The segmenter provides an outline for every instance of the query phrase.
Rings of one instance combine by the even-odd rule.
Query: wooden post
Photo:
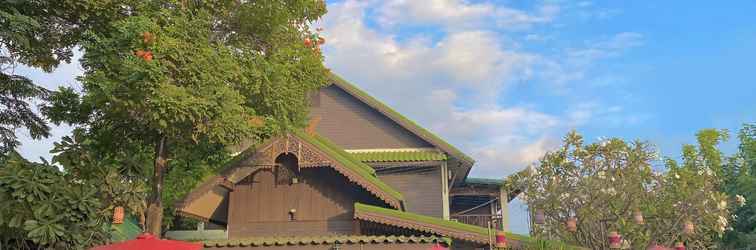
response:
[[[361,228],[360,221],[356,219],[353,219],[353,234],[356,235],[363,235],[362,232]]]
[[[450,218],[450,212],[449,191],[449,187],[448,183],[449,179],[449,171],[447,165],[445,161],[441,163],[442,198],[443,219],[445,220],[449,220]]]
[[[509,227],[509,221],[508,200],[508,190],[503,186],[500,188],[499,197],[501,216],[500,223],[501,221],[501,229],[506,232],[508,232],[510,228]]]

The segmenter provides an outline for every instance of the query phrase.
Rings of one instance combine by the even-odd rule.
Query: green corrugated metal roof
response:
[[[189,241],[204,240],[224,240],[228,239],[228,234],[226,230],[219,229],[221,230],[181,230],[167,231],[164,236],[168,239],[177,240]]]
[[[385,104],[370,95],[337,75],[331,74],[330,78],[332,79],[334,83],[373,107],[409,130],[417,134],[421,137],[455,157],[472,165],[475,161],[473,159],[455,147],[438,136],[419,125],[413,121],[405,117]]]
[[[349,152],[353,157],[363,162],[406,162],[429,161],[443,161],[447,160],[447,155],[441,152],[427,151],[369,151],[367,152]]]
[[[375,206],[359,203],[355,203],[355,212],[369,212],[381,214],[400,219],[410,221],[414,221],[431,224],[479,235],[483,237],[488,237],[489,232],[487,228],[462,223],[454,221],[446,220],[439,218],[428,216],[386,208]],[[516,239],[525,237],[526,236],[521,236],[512,234],[512,239]],[[510,239],[510,234],[506,236]]]
[[[142,231],[138,224],[137,220],[132,217],[125,218],[123,223],[119,224],[111,224],[111,242],[117,242],[135,239]]]
[[[359,203],[355,203],[355,212],[370,212],[384,215],[389,217],[398,218],[402,220],[420,222],[465,232],[478,235],[484,238],[488,238],[489,232],[487,228],[477,226],[439,218],[391,209]],[[507,238],[529,245],[537,243],[535,239],[522,235],[505,232]],[[553,245],[565,247],[562,249],[585,249],[578,247],[569,245],[556,241],[547,241]]]
[[[465,184],[471,184],[488,185],[492,185],[501,186],[503,182],[503,179],[482,178],[472,178],[468,177],[465,181]]]
[[[430,236],[365,236],[357,235],[353,236],[345,235],[338,235],[336,236],[304,236],[300,237],[292,236],[270,237],[263,237],[232,240],[208,241],[203,242],[205,247],[247,247],[270,246],[310,245],[314,245],[349,244],[361,243],[365,244],[378,243],[447,243],[446,239],[442,237]]]
[[[404,202],[402,194],[377,178],[374,169],[351,155],[324,137],[320,136],[316,134],[310,135],[302,131],[295,130],[293,134],[318,148],[336,160],[344,166],[349,168],[354,171],[366,180],[375,185],[388,194],[400,201]]]

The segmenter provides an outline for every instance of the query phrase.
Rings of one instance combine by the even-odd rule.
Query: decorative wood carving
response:
[[[275,141],[259,151],[255,156],[254,164],[258,166],[275,166],[275,159],[282,154],[293,154],[297,159],[299,168],[315,167],[330,166],[332,163],[318,152],[314,151],[311,147],[303,146],[303,142],[298,138],[291,135],[286,135],[286,136]]]

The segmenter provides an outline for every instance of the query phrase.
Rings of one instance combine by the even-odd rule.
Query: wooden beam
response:
[[[449,187],[448,183],[449,179],[448,176],[449,172],[447,167],[447,163],[444,161],[441,165],[441,171],[442,199],[443,219],[448,220],[449,220],[450,216],[450,202]]]
[[[450,196],[486,196],[499,197],[499,188],[491,187],[480,187],[468,186],[470,187],[465,187],[453,188],[450,192]]]
[[[507,189],[503,186],[502,186],[499,192],[499,198],[501,215],[500,218],[501,225],[501,229],[506,232],[510,230],[509,225],[509,213],[508,204],[509,198],[508,200],[509,193]]]

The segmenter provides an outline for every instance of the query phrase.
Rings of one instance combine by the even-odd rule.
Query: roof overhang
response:
[[[496,231],[476,226],[434,217],[427,216],[364,204],[359,203],[355,203],[355,219],[413,230],[452,238],[452,239],[468,241],[481,244],[487,244]]]

